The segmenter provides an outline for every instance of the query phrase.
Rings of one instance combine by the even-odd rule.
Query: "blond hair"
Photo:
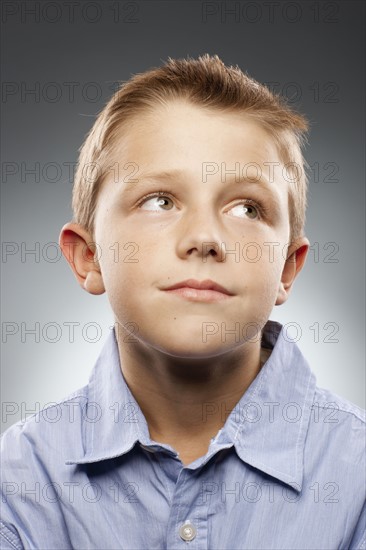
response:
[[[197,58],[175,59],[169,58],[163,66],[135,75],[121,86],[98,115],[93,126],[80,149],[78,164],[75,174],[72,202],[74,217],[73,221],[82,225],[90,234],[94,236],[94,222],[98,193],[106,173],[108,162],[121,134],[121,127],[125,123],[147,111],[153,111],[157,105],[165,105],[169,100],[184,99],[197,106],[231,112],[244,113],[259,122],[274,140],[281,160],[290,175],[289,183],[289,207],[290,241],[303,235],[305,220],[307,186],[306,163],[302,154],[302,148],[306,141],[308,122],[304,116],[292,110],[281,96],[275,94],[266,87],[242,72],[238,66],[226,66],[217,55],[211,56],[206,54]]]

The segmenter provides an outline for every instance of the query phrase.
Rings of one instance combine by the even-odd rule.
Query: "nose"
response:
[[[219,222],[214,214],[207,214],[207,205],[200,208],[196,208],[195,211],[188,214],[184,220],[182,218],[182,224],[179,230],[179,236],[177,242],[177,253],[183,260],[194,256],[202,259],[205,263],[209,257],[213,257],[215,261],[221,262],[225,261],[226,250],[221,231]]]

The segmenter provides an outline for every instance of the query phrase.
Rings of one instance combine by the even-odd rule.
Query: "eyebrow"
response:
[[[137,173],[137,182],[126,182],[126,186],[124,188],[124,192],[128,192],[140,187],[150,181],[163,181],[170,183],[175,180],[181,181],[187,177],[186,173],[182,170],[176,169],[176,170],[156,172],[146,172],[141,174]],[[242,175],[238,178],[236,174],[230,173],[227,172],[225,180],[221,182],[228,185],[239,184],[259,184],[270,192],[269,181],[266,176],[263,175],[263,169],[259,178],[253,179]],[[211,175],[216,175],[217,173],[207,174],[208,178]],[[209,181],[205,182],[201,181],[203,183],[209,183]]]

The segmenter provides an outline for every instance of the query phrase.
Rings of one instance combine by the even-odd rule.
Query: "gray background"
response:
[[[288,324],[290,334],[298,336],[298,344],[310,363],[320,386],[326,387],[364,408],[365,404],[364,343],[365,324],[364,307],[364,114],[364,2],[360,1],[310,2],[240,2],[160,1],[108,2],[76,2],[73,14],[65,2],[2,2],[2,105],[3,125],[2,156],[2,366],[1,374],[3,407],[2,430],[33,410],[60,399],[88,382],[89,373],[108,334],[113,319],[106,295],[95,297],[81,290],[66,262],[55,246],[62,225],[71,218],[72,164],[76,162],[78,150],[95,117],[112,94],[117,81],[127,80],[130,75],[160,64],[169,57],[197,56],[206,52],[219,55],[226,64],[237,64],[253,77],[289,97],[291,103],[309,117],[312,127],[306,159],[312,165],[306,230],[313,247],[288,303],[274,309],[271,318]],[[70,341],[69,323],[76,323],[74,341]],[[26,330],[38,326],[39,342]],[[39,249],[36,255],[24,254],[25,249]]]

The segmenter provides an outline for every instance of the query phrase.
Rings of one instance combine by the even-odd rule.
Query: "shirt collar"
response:
[[[242,397],[228,418],[225,427],[228,435],[233,441],[238,455],[245,462],[282,481],[298,491],[302,489],[304,459],[304,447],[310,419],[316,385],[316,379],[295,341],[291,340],[285,328],[278,322],[268,321],[262,333],[262,347],[272,349],[272,353],[257,376]],[[220,433],[218,442],[227,435]]]
[[[289,485],[298,491],[302,489],[304,444],[309,423],[316,381],[314,376],[295,342],[291,340],[280,323],[268,321],[262,332],[262,346],[273,350],[257,376],[228,417],[225,424],[211,444],[212,450],[234,444],[236,451],[241,460]],[[113,458],[128,453],[138,441],[143,445],[152,446],[146,420],[137,402],[128,387],[121,370],[118,346],[113,328],[107,339],[92,371],[88,386],[88,397],[83,417],[84,448],[85,452],[82,456],[67,460],[65,464],[85,464]],[[161,444],[166,450],[171,450],[170,446]]]
[[[146,442],[150,440],[146,420],[140,408],[128,387],[120,367],[119,351],[114,329],[113,329],[106,340],[98,357],[90,376],[88,386],[88,398],[82,415],[83,423],[84,445],[85,454],[75,458],[67,460],[65,464],[81,464],[92,463],[116,457],[126,453],[131,450],[137,441]]]

